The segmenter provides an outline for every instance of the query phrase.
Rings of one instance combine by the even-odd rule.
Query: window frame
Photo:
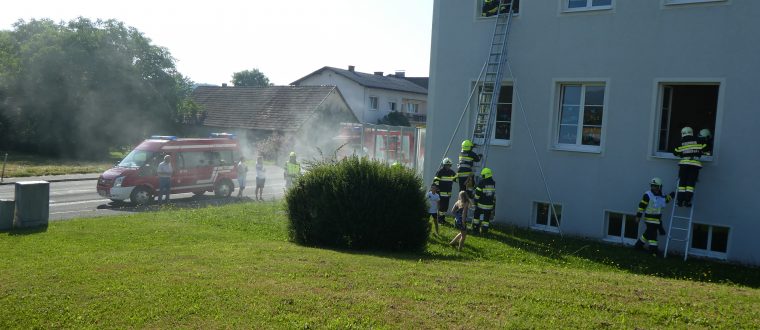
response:
[[[731,226],[726,225],[692,222],[691,235],[689,239],[689,255],[699,257],[703,257],[723,260],[727,260],[730,252],[730,243],[733,230]],[[720,227],[728,229],[728,234],[726,240],[726,252],[712,251],[711,247],[713,236],[713,227]],[[701,249],[692,247],[693,244],[694,226],[703,225],[708,227],[708,232],[707,249]]]
[[[570,0],[561,0],[561,8],[563,13],[587,12],[592,11],[607,11],[612,10],[615,6],[615,0],[610,0],[610,5],[598,6],[593,6],[593,0],[586,0],[586,6],[577,8],[569,8]]]
[[[610,95],[611,86],[609,78],[584,78],[582,79],[553,79],[553,84],[554,102],[552,102],[550,126],[551,124],[553,128],[549,130],[551,136],[549,140],[550,149],[561,151],[567,151],[593,153],[601,154],[605,148],[606,140],[606,127],[608,126]],[[581,108],[585,112],[585,86],[604,86],[604,98],[602,106],[603,110],[600,138],[600,145],[596,146],[590,145],[583,145],[581,140],[575,144],[559,143],[559,137],[561,122],[561,113],[563,92],[563,86],[569,85],[582,85],[581,100]],[[577,141],[582,138],[583,118],[582,111],[579,115],[579,133],[576,138]]]
[[[636,223],[636,229],[637,231],[635,235],[636,238],[631,238],[625,237],[626,233],[626,221],[635,221],[635,214],[612,210],[604,210],[604,225],[603,230],[604,236],[603,240],[609,242],[616,243],[629,246],[635,244],[638,239],[640,231],[641,233],[640,223]],[[621,225],[621,231],[620,236],[609,235],[609,223],[611,214],[618,214],[623,216],[623,222]]]
[[[515,102],[514,83],[511,81],[503,81],[501,85],[502,89],[507,86],[511,88],[512,92],[512,99],[511,103],[501,103],[497,101],[497,112],[493,115],[497,116],[493,120],[494,126],[491,130],[490,145],[505,146],[512,146],[512,137],[514,117],[515,108],[514,106]],[[511,108],[509,122],[509,139],[497,139],[495,134],[496,132],[496,126],[498,119],[498,106],[504,104],[509,104]],[[499,92],[501,96],[503,90]]]
[[[536,230],[554,233],[560,233],[561,222],[565,219],[563,217],[564,207],[563,205],[555,202],[553,207],[551,207],[552,204],[546,201],[532,201],[532,212],[531,223],[530,228]],[[549,209],[548,217],[546,225],[536,223],[536,220],[538,216],[538,208],[540,204],[545,204],[549,206],[548,211]],[[557,206],[560,209],[558,217],[558,226],[552,226],[551,224],[553,217],[552,213]]]
[[[714,85],[718,86],[718,98],[716,104],[716,109],[715,128],[712,134],[712,156],[702,156],[700,160],[704,162],[712,162],[717,164],[717,155],[719,152],[721,128],[722,126],[723,105],[725,98],[725,89],[726,83],[724,78],[704,77],[706,78],[655,78],[653,85],[652,110],[650,124],[650,144],[649,159],[669,159],[673,160],[680,159],[670,152],[662,152],[658,150],[662,111],[662,104],[664,96],[664,87],[678,85]]]
[[[369,110],[374,111],[380,110],[379,109],[379,97],[375,96],[369,96],[369,104],[368,106]],[[374,100],[374,108],[373,105],[373,98]]]
[[[397,106],[396,108],[397,102],[395,101],[388,101],[389,110],[392,112],[396,112],[397,110]]]
[[[409,102],[407,102],[406,105],[406,113],[411,114],[418,114],[419,112],[419,103]],[[415,111],[411,111],[412,109],[413,107]]]

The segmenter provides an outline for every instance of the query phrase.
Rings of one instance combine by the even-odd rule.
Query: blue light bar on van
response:
[[[170,141],[177,140],[177,137],[175,136],[168,136],[154,135],[150,137],[152,138],[150,139],[168,140],[172,140]]]
[[[220,138],[235,139],[236,137],[236,135],[231,133],[211,133],[210,136],[212,138]]]

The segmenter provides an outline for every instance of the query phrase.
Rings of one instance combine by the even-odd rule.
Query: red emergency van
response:
[[[201,195],[208,191],[213,191],[216,196],[228,197],[235,188],[233,183],[237,177],[235,164],[240,155],[239,143],[232,134],[216,133],[210,138],[179,138],[172,136],[154,136],[142,142],[120,162],[100,176],[97,185],[97,190],[100,195],[115,201],[124,201],[128,199],[135,204],[145,204],[151,201],[159,189],[159,181],[156,170],[165,155],[171,155],[173,172],[171,180],[171,194],[192,192],[197,195]]]

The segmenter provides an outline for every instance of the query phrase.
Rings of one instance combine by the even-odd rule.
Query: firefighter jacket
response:
[[[457,175],[450,167],[444,166],[436,173],[433,183],[437,185],[439,189],[440,196],[444,197],[451,196],[452,189],[454,181]]]
[[[290,161],[286,163],[286,175],[289,177],[296,177],[300,176],[301,172],[301,168],[299,163],[295,162],[290,162]]]
[[[481,157],[471,150],[463,151],[459,154],[458,175],[460,177],[466,177],[472,174],[472,168],[475,162],[479,162]]]
[[[710,138],[701,138],[701,136],[698,140],[703,146],[703,155],[706,156],[711,156],[712,154],[712,142]]]
[[[492,210],[495,205],[495,182],[492,177],[488,177],[490,178],[483,179],[479,182],[475,190],[475,204],[477,208],[484,210]]]
[[[672,199],[673,193],[663,196],[661,192],[658,196],[650,190],[645,192],[639,204],[636,216],[640,218],[643,213],[644,220],[649,223],[660,224],[663,209]]]
[[[703,151],[706,145],[701,142],[697,137],[693,136],[685,136],[681,138],[681,139],[679,148],[678,146],[673,153],[676,156],[681,157],[681,160],[679,161],[679,165],[686,165],[693,166],[702,167],[702,162],[698,159],[703,155]]]

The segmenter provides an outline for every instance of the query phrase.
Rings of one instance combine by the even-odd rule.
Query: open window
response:
[[[680,132],[683,127],[690,126],[696,135],[701,129],[708,129],[715,135],[719,89],[720,84],[690,84],[662,83],[659,89],[659,105],[656,142],[656,156],[670,157],[672,152],[680,143]],[[709,141],[711,150],[713,141]]]
[[[477,0],[477,12],[479,17],[483,18],[496,17],[497,9],[500,0]],[[514,5],[513,14],[519,14],[520,0],[502,0],[503,4],[500,10],[503,13],[508,13],[510,9],[510,6]]]

